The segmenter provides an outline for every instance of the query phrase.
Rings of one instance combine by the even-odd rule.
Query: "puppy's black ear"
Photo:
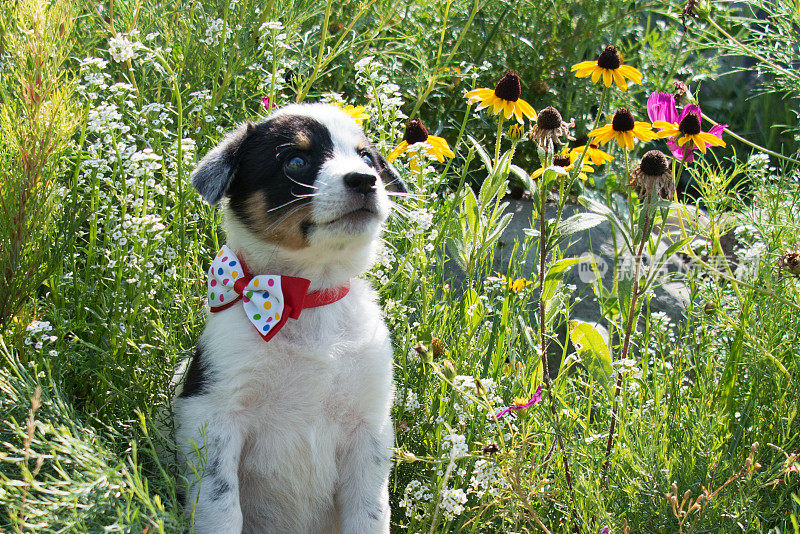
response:
[[[386,190],[393,192],[404,193],[408,193],[408,189],[407,185],[401,177],[395,167],[385,159],[382,155],[378,154],[379,166],[379,174]]]
[[[231,132],[214,148],[205,155],[191,174],[192,183],[199,193],[208,203],[215,205],[220,201],[227,191],[236,172],[238,152],[243,140],[256,128],[252,123],[248,123]]]

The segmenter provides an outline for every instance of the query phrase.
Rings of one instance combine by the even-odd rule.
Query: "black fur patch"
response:
[[[203,394],[206,392],[209,380],[208,373],[203,356],[203,351],[201,346],[197,345],[185,376],[183,389],[178,398],[186,398]]]
[[[255,224],[248,209],[247,200],[262,193],[271,209],[268,219],[276,219],[285,212],[310,202],[311,197],[301,197],[314,192],[313,184],[323,163],[332,156],[333,144],[327,128],[313,118],[294,115],[282,115],[255,125],[237,149],[237,166],[235,175],[227,193],[230,198],[230,206],[239,218],[248,225]],[[295,157],[302,157],[306,164],[300,169],[292,169],[286,166]]]
[[[213,478],[213,486],[212,490],[211,499],[215,501],[220,499],[226,495],[231,489],[231,485],[225,480],[221,478]]]

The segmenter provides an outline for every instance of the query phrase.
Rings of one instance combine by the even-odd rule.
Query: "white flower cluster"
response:
[[[428,504],[432,500],[433,496],[429,488],[418,480],[412,480],[406,486],[403,497],[398,504],[402,508],[406,508],[406,516],[417,521],[421,520],[427,516],[428,510]]]
[[[200,41],[212,47],[217,46],[220,42],[223,32],[223,26],[225,26],[225,34],[224,38],[226,42],[233,33],[230,25],[226,25],[222,19],[217,18],[211,21],[205,32],[205,38],[200,39]]]
[[[466,493],[460,488],[444,488],[441,492],[441,509],[444,517],[449,521],[460,515],[464,512],[467,499]]]
[[[33,345],[36,350],[42,349],[45,343],[51,343],[57,340],[57,336],[50,334],[52,327],[51,323],[47,321],[42,321],[34,320],[26,328],[26,336],[24,340],[24,344],[29,346]],[[56,350],[51,350],[49,355],[54,356],[58,354]]]
[[[98,107],[89,110],[87,119],[87,131],[93,133],[102,134],[114,132],[125,133],[131,129],[121,120],[122,116],[118,108],[114,103],[108,102],[103,102]]]
[[[404,411],[409,412],[413,412],[417,410],[421,407],[416,392],[410,389],[405,390],[405,395],[398,394],[395,398],[395,404],[398,406],[403,407]]]
[[[458,459],[469,455],[469,448],[466,442],[465,436],[457,433],[451,433],[451,434],[444,436],[442,440],[442,447],[445,449],[449,449],[449,457],[452,459]]]
[[[135,59],[138,51],[145,46],[136,40],[137,32],[133,32],[127,36],[120,34],[109,39],[109,52],[112,58],[115,62],[119,63]]]
[[[503,479],[500,469],[495,463],[485,459],[480,459],[476,461],[470,481],[470,493],[475,493],[479,499],[488,494],[490,497],[495,498],[500,495],[500,485]]]

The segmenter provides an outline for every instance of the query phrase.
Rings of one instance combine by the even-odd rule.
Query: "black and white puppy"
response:
[[[405,186],[391,165],[375,150],[353,119],[335,106],[308,104],[283,107],[258,124],[246,124],[230,134],[201,160],[191,177],[196,188],[210,204],[221,204],[228,245],[253,273],[301,277],[311,281],[309,292],[350,285],[347,295],[333,303],[303,310],[298,319],[291,319],[267,342],[247,318],[242,304],[210,315],[174,404],[176,439],[188,486],[186,514],[194,513],[194,527],[198,533],[389,533],[388,485],[394,434],[390,417],[393,390],[391,342],[372,288],[357,277],[368,269],[390,206],[388,191],[405,192]]]

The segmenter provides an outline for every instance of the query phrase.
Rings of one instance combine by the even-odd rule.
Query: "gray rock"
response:
[[[566,257],[578,257],[591,253],[595,256],[596,271],[588,262],[573,266],[564,282],[576,286],[573,296],[581,298],[572,309],[571,318],[597,324],[604,322],[596,296],[592,287],[598,273],[602,280],[602,285],[609,290],[613,289],[615,272],[615,257],[618,262],[617,275],[627,268],[632,276],[634,262],[631,254],[626,251],[621,239],[615,233],[607,220],[592,228],[576,233],[561,245]],[[681,274],[687,270],[687,264],[679,254],[670,257],[658,277],[649,306],[651,312],[664,312],[676,324],[681,321],[690,299],[690,294]],[[515,239],[524,242],[526,229],[531,227],[533,208],[532,202],[527,199],[504,199],[510,203],[506,211],[513,214],[512,220],[500,238],[500,264],[497,269],[502,273],[510,261]],[[535,242],[529,249],[525,261],[524,273],[527,277],[539,266],[538,246]],[[677,236],[679,228],[669,221],[655,256],[660,257],[671,243],[670,236]],[[562,213],[562,221],[575,214],[588,211],[583,205],[567,204]],[[547,219],[553,219],[556,214],[555,205],[551,204],[547,208]],[[519,249],[517,261],[524,260]],[[644,262],[649,263],[646,253]],[[538,229],[538,220],[533,222]],[[618,201],[625,203],[621,196]]]

